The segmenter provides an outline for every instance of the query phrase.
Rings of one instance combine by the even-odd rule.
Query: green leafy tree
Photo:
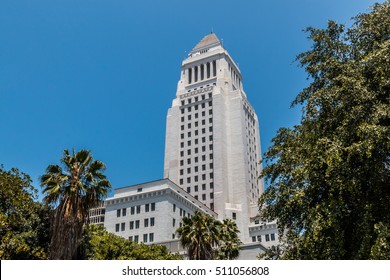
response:
[[[4,170],[3,166],[0,166],[0,259],[46,259],[49,240],[49,209],[41,204],[35,201],[37,191],[31,184],[31,180],[29,176],[15,168],[8,171]]]
[[[41,176],[41,184],[44,188],[42,192],[46,195],[44,201],[55,209],[52,221],[50,249],[49,259],[72,259],[76,252],[78,243],[82,235],[82,228],[86,221],[89,209],[95,207],[107,194],[111,184],[103,173],[105,166],[101,161],[94,160],[90,152],[86,150],[74,151],[71,155],[68,150],[64,150],[64,157],[61,159],[62,167],[58,165],[49,165],[46,171],[47,173]]]
[[[266,167],[262,174],[270,184],[260,199],[261,216],[270,220],[277,219],[284,246],[281,258],[292,259],[349,259],[390,258],[389,247],[390,211],[390,154],[390,108],[389,104],[390,92],[390,1],[380,4],[375,4],[369,13],[356,15],[353,26],[349,28],[330,20],[326,29],[307,28],[307,32],[313,44],[310,50],[299,55],[297,59],[308,74],[311,82],[296,98],[292,105],[303,105],[303,113],[301,123],[292,128],[281,128],[273,140],[273,144],[265,154]]]
[[[181,260],[182,258],[177,254],[170,254],[165,246],[155,245],[138,244],[132,241],[127,240],[112,233],[107,232],[103,227],[95,225],[89,225],[84,228],[83,237],[80,243],[78,253],[79,253],[78,258],[82,259],[99,260]]]
[[[188,255],[189,259],[194,260],[230,259],[238,258],[239,252],[239,246],[241,242],[238,237],[239,232],[235,223],[228,219],[224,220],[223,223],[208,215],[204,215],[197,210],[192,217],[183,217],[181,227],[176,230],[180,238],[182,246],[188,249]]]

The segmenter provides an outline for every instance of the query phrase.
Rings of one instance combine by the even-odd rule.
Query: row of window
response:
[[[194,182],[198,182],[199,180],[198,175],[194,176]],[[191,183],[191,177],[187,177],[186,179],[186,183]],[[206,174],[202,174],[201,177],[202,180],[206,180]],[[213,172],[212,172],[210,173],[209,174],[209,178],[211,179],[215,178],[213,176]],[[184,184],[184,179],[182,178],[179,180],[180,184],[180,185]]]
[[[145,233],[147,234],[143,234],[143,243],[154,242],[154,233],[148,233],[150,234]],[[136,242],[137,244],[139,241],[139,235],[135,235],[133,236],[129,236],[129,240],[132,241]]]
[[[195,139],[194,140],[194,144],[197,145],[199,144],[199,139],[197,138]],[[206,137],[202,137],[202,139],[201,137],[202,143],[206,143]],[[189,140],[187,142],[187,146],[191,146],[192,142],[193,141]],[[213,141],[213,135],[209,135],[209,141]],[[184,148],[184,142],[180,142],[181,148]],[[205,151],[205,147],[204,149],[202,148],[203,151]],[[212,151],[212,147],[208,147],[211,149]],[[183,137],[184,139],[184,134]]]
[[[194,192],[198,192],[199,190],[198,185],[195,185],[194,188]],[[214,188],[214,183],[212,182],[211,181],[209,186],[211,190],[212,189]],[[202,191],[205,191],[206,189],[206,184],[202,184]],[[187,187],[187,192],[190,193],[191,193],[192,190],[191,187]]]
[[[187,112],[191,112],[193,107],[194,107],[194,110],[198,110],[199,108],[198,104],[197,104],[193,106],[188,106],[187,108]],[[202,103],[201,102],[200,107],[203,109],[205,109],[207,103]],[[184,114],[185,112],[185,108],[181,108],[181,113]],[[212,107],[212,101],[209,101],[208,104],[209,107]],[[202,111],[202,116],[205,116],[205,111]],[[195,118],[196,118],[199,116],[195,114]],[[210,113],[210,109],[209,111],[209,115],[210,114],[212,114],[212,112]]]
[[[195,166],[194,168],[194,172],[199,172],[199,166]],[[204,171],[206,170],[206,164],[204,164],[200,167],[202,167],[201,170]],[[190,174],[191,172],[191,167],[188,167],[187,170],[187,174]],[[209,163],[209,168],[212,169],[213,169],[213,163],[211,163],[213,162]],[[180,175],[183,175],[184,173],[184,169],[180,169]]]
[[[199,157],[197,156],[195,157],[194,158],[194,162],[197,163],[199,162]],[[202,161],[206,161],[206,155],[202,155],[201,157]],[[211,160],[213,159],[213,155],[211,152],[209,155],[209,159]],[[191,158],[188,158],[187,160],[187,164],[191,164]],[[180,160],[180,166],[183,166],[184,164],[184,160]],[[180,154],[181,157],[184,157],[184,151],[181,151]],[[190,153],[188,154],[186,155],[188,155],[192,154]]]
[[[155,225],[155,218],[153,217],[145,219],[144,220],[144,228],[156,226]],[[140,228],[140,220],[136,220],[134,221],[130,221],[129,224],[129,229],[131,230]],[[124,223],[117,223],[115,226],[115,231],[117,232],[121,231],[125,231],[125,225],[126,223],[122,222]]]
[[[203,80],[206,78],[210,78],[212,73],[213,78],[214,77],[216,76],[216,61],[214,60],[213,59],[212,64],[208,62],[206,64],[202,64],[198,66],[196,66],[187,70],[188,74],[188,84],[190,84],[194,81],[195,82]],[[212,69],[211,70],[211,65],[212,65]]]
[[[265,242],[274,241],[275,241],[275,234],[273,233],[269,234],[265,234]],[[255,241],[262,242],[262,236],[260,235],[256,236],[252,236],[252,242],[257,242]]]
[[[202,128],[201,131],[202,134],[206,134],[206,128]],[[209,126],[208,130],[209,132],[213,132],[213,127],[211,126]],[[195,136],[198,136],[199,134],[199,130],[195,130],[194,133]],[[192,132],[190,131],[188,132],[187,133],[187,137],[191,137],[192,136]],[[184,139],[185,138],[185,134],[183,133],[181,133],[181,139]]]
[[[204,119],[202,120],[201,121],[201,125],[205,125],[206,124],[206,120]],[[197,121],[195,121],[194,124],[195,127],[198,127],[199,126],[199,122]],[[191,129],[192,128],[192,124],[190,123],[188,123],[187,126],[188,129]],[[185,127],[184,125],[181,125],[181,129],[182,131],[186,128]],[[209,118],[209,122],[211,125],[212,121],[212,118]],[[191,115],[187,116],[190,117],[190,116]]]
[[[130,209],[130,214],[132,215],[141,213],[141,206],[143,205],[139,205],[135,206],[131,206]],[[145,204],[144,207],[144,211],[147,212],[151,211],[155,211],[156,207],[156,203],[151,203],[149,204]],[[123,208],[121,209],[117,209],[117,217],[123,217],[127,215],[127,208]]]
[[[201,152],[206,152],[206,146],[204,145],[205,146],[201,146]],[[209,151],[212,151],[213,149],[213,144],[209,144]],[[199,148],[197,147],[195,148],[194,149],[194,153],[199,153]],[[191,149],[187,149],[187,155],[191,155]],[[182,149],[184,147],[184,143],[182,141],[181,145]],[[188,141],[188,146],[191,146],[191,141]],[[180,151],[183,152],[182,154],[184,155],[184,151]]]
[[[197,96],[194,97],[194,102],[196,102],[200,101],[199,97]],[[192,98],[188,98],[187,100],[187,104],[191,104],[192,102]],[[201,96],[201,100],[205,100],[206,97],[205,94],[202,94]],[[212,92],[208,93],[208,98],[211,98],[212,97],[212,93],[210,93]],[[182,106],[186,105],[185,104],[185,100],[182,100],[181,103]]]

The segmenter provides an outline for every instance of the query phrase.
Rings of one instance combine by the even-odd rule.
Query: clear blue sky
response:
[[[166,113],[175,95],[182,59],[211,29],[223,42],[225,47],[242,70],[244,89],[259,118],[262,150],[266,151],[279,127],[300,123],[300,108],[289,110],[290,101],[308,84],[305,72],[293,62],[297,54],[308,49],[310,44],[302,30],[308,26],[323,28],[329,19],[349,25],[353,16],[368,9],[375,1],[319,0],[245,1],[230,0],[220,1],[201,0],[197,1],[105,0],[23,0],[1,0],[0,7],[0,161],[7,168],[16,167],[33,177],[35,187],[39,188],[38,179],[48,165],[58,163],[64,148],[90,149],[95,157],[107,165],[106,173],[115,188],[163,178]]]

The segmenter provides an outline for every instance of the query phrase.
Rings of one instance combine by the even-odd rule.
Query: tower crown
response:
[[[194,54],[199,53],[199,54],[207,52],[210,48],[213,48],[218,46],[222,46],[221,42],[218,38],[214,33],[211,33],[202,38],[202,39],[191,51],[188,56],[192,56]]]

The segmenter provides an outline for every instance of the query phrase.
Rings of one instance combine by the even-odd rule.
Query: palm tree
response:
[[[229,219],[224,219],[221,225],[221,235],[219,245],[219,258],[221,259],[225,259],[229,260],[236,259],[239,255],[239,247],[242,243],[239,238],[238,235],[239,231],[236,224],[233,220]]]
[[[76,252],[78,243],[82,234],[82,228],[86,221],[89,209],[95,207],[106,195],[111,186],[105,175],[102,173],[105,169],[105,165],[100,161],[94,160],[90,152],[86,150],[73,151],[72,156],[68,150],[64,150],[64,156],[61,160],[62,167],[58,165],[49,165],[46,170],[47,173],[40,177],[41,184],[44,188],[42,193],[46,194],[44,201],[55,209],[51,227],[52,237],[51,236],[49,259],[72,259]]]
[[[178,234],[181,240],[181,244],[188,249],[188,255],[191,260],[207,260],[214,259],[214,252],[213,247],[217,246],[220,236],[220,222],[214,219],[208,215],[203,215],[197,210],[192,217],[183,217],[182,222],[182,226],[177,229]]]

